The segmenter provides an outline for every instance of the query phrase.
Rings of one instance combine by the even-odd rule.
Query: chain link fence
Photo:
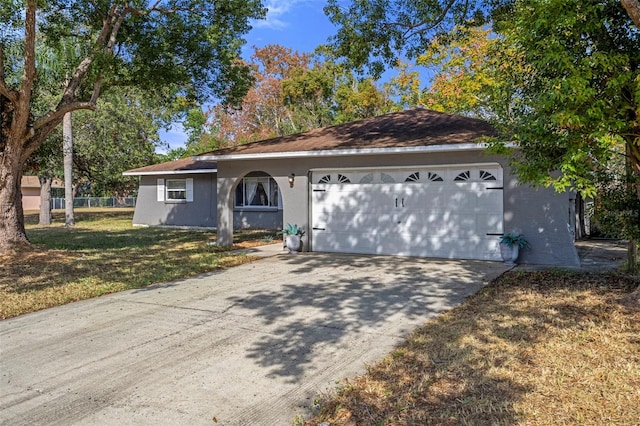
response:
[[[136,203],[136,197],[76,197],[73,201],[74,208],[113,207],[135,207]],[[51,209],[65,209],[65,198],[51,198]]]

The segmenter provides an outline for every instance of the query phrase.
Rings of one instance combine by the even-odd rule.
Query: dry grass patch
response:
[[[63,227],[64,214],[58,213],[53,217],[59,221],[51,227],[37,227],[37,216],[27,216],[27,233],[34,246],[32,250],[21,251],[0,257],[0,319],[7,318],[66,303],[148,285],[187,277],[219,268],[234,266],[254,260],[250,256],[229,252],[229,250],[250,247],[270,242],[275,232],[249,231],[236,234],[235,239],[239,242],[232,248],[223,248],[208,244],[215,240],[215,232],[153,228],[135,228],[131,226],[133,209],[81,210],[76,211],[76,226],[68,228]]]
[[[376,365],[370,367],[367,374],[342,384],[336,394],[323,397],[318,406],[318,415],[306,423],[312,425],[327,422],[332,425],[542,425],[605,424],[628,425],[640,423],[640,312],[627,310],[618,300],[638,284],[636,279],[619,275],[597,275],[549,272],[512,273],[505,275],[457,308],[428,323],[408,337],[407,342]]]

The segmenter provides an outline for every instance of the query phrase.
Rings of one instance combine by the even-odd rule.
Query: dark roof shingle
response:
[[[486,121],[419,108],[387,114],[358,121],[255,142],[221,149],[200,155],[205,156],[216,156],[313,151],[412,147],[472,143],[483,137],[495,135],[495,129]]]

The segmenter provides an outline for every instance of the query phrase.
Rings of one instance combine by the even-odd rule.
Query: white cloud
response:
[[[304,1],[305,0],[267,0],[264,5],[268,10],[265,20],[254,21],[253,25],[257,28],[282,29],[288,26],[287,18],[291,18],[291,16],[287,16],[291,10],[295,5]]]

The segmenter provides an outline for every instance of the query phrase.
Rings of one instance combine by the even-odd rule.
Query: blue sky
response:
[[[301,52],[312,52],[318,45],[326,42],[328,37],[335,33],[335,28],[329,21],[323,11],[326,0],[265,0],[265,6],[269,9],[265,20],[253,22],[253,30],[248,34],[246,50],[251,53],[253,44],[259,47],[269,44],[279,44]]]
[[[297,51],[311,53],[317,46],[326,42],[329,36],[333,35],[336,30],[324,13],[323,8],[326,3],[326,0],[265,0],[264,4],[269,9],[265,20],[253,22],[253,28],[246,38],[247,42],[243,50],[243,57],[248,59],[253,52],[253,46],[262,47],[269,44],[279,44]],[[187,139],[179,124],[168,131],[160,133],[162,140],[169,143],[172,149],[182,146]]]

